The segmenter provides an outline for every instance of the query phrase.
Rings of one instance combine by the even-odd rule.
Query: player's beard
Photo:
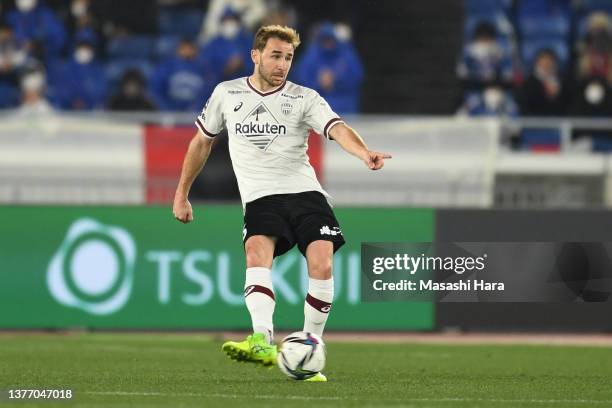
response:
[[[258,69],[258,73],[261,78],[269,85],[274,88],[280,86],[285,80],[284,76],[278,83],[274,83],[275,79],[271,74],[270,74],[265,71],[262,64],[259,64]]]

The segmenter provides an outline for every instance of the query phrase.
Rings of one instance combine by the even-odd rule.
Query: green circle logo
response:
[[[92,219],[84,218],[76,221],[71,225],[64,240],[50,262],[47,273],[47,285],[52,296],[60,303],[69,307],[74,307],[96,315],[105,315],[114,313],[121,309],[127,301],[131,293],[136,251],[134,240],[128,232],[120,227],[104,225]]]

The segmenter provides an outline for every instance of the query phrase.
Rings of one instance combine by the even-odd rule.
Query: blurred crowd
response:
[[[54,110],[179,111],[199,111],[218,82],[252,74],[253,67],[250,57],[253,33],[261,24],[277,24],[297,26],[301,29],[303,44],[300,48],[289,79],[317,90],[339,114],[358,112],[363,66],[353,44],[351,27],[345,23],[319,22],[300,28],[295,7],[278,0],[129,0],[129,6],[123,7],[119,0],[0,0],[0,109],[20,109],[27,112],[46,112]]]
[[[612,115],[612,0],[466,0],[466,12],[464,45],[457,67],[457,74],[463,84],[463,102],[458,112],[473,116],[487,115],[528,116],[556,116],[603,117]]]

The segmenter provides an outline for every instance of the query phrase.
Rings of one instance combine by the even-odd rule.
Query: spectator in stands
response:
[[[86,41],[92,44],[98,54],[103,50],[103,46],[102,42],[103,38],[101,34],[96,20],[92,14],[91,9],[91,0],[72,0],[70,10],[70,17],[68,20],[68,24],[73,42],[72,47],[74,49],[78,43]]]
[[[83,41],[77,45],[71,59],[66,63],[57,68],[58,72],[50,73],[50,81],[53,85],[55,95],[61,108],[72,110],[89,110],[100,108],[104,103],[107,85],[103,67],[97,60],[93,45],[87,41]]]
[[[359,112],[359,105],[360,87],[363,77],[363,66],[351,43],[341,41],[337,34],[334,26],[329,23],[323,23],[316,34],[315,39],[306,50],[296,69],[299,82],[308,87],[315,89],[322,97],[326,99],[334,111],[343,114]]]
[[[228,7],[222,16],[218,35],[214,37],[202,48],[201,57],[210,64],[218,81],[230,80],[243,76],[249,76],[252,72],[252,67],[250,57],[250,53],[252,46],[252,36],[243,24],[240,15],[232,9]]]
[[[215,84],[213,72],[209,67],[208,61],[203,61],[198,58],[198,52],[196,44],[191,40],[183,39],[179,44],[175,55],[160,62],[151,79],[151,89],[158,105],[162,110],[185,111],[195,111],[199,110],[212,91]]]
[[[63,50],[66,43],[67,35],[63,25],[56,17],[54,13],[42,3],[42,0],[15,0],[16,9],[11,11],[7,15],[6,20],[13,29],[17,40],[25,42],[35,57],[42,60],[51,60],[59,57]]]
[[[18,104],[19,96],[19,72],[25,65],[28,59],[28,53],[24,46],[15,39],[11,28],[8,24],[0,23],[0,108],[6,108],[14,106]]]
[[[108,109],[114,111],[156,111],[156,106],[151,98],[146,93],[147,88],[145,78],[139,70],[131,69],[125,72],[122,78],[119,92],[113,95],[110,99],[107,105]]]
[[[457,69],[457,75],[464,83],[467,89],[480,89],[492,83],[501,83],[505,85],[510,84],[514,75],[514,67],[511,53],[503,48],[497,39],[497,31],[495,27],[485,21],[477,25],[472,38],[471,42],[464,47]]]
[[[605,12],[594,12],[588,19],[586,33],[578,47],[578,73],[579,79],[584,79],[594,77],[600,77],[605,79],[608,83],[612,84],[612,23],[610,18]]]
[[[504,91],[503,87],[499,85],[491,85],[486,87],[483,91],[475,91],[467,94],[464,102],[458,112],[459,115],[478,116],[503,116],[514,117],[518,116],[518,108],[510,93]]]
[[[598,117],[608,117],[612,116],[612,91],[608,82],[603,78],[595,76],[584,80],[579,83],[575,94],[573,97],[573,102],[571,112],[573,116]]]
[[[226,14],[228,9],[234,10],[241,18],[243,24],[248,31],[253,31],[258,26],[260,22],[267,14],[267,8],[264,0],[211,0],[203,23],[201,32],[199,37],[199,41],[204,44],[221,34],[223,22],[222,17]]]
[[[521,90],[520,101],[521,114],[529,116],[563,116],[566,112],[569,99],[567,86],[560,73],[557,56],[551,49],[542,49],[537,54],[532,73],[524,84]]]
[[[50,104],[45,98],[46,80],[45,74],[41,67],[34,67],[26,71],[21,78],[21,84],[22,98],[21,105],[19,109],[21,113],[28,115],[48,114],[54,111]]]

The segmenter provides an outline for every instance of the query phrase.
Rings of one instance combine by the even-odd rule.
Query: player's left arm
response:
[[[347,152],[363,160],[366,166],[372,170],[380,170],[384,165],[384,160],[392,158],[391,154],[373,151],[369,150],[366,144],[357,132],[352,128],[341,122],[333,126],[328,132],[330,139],[334,140]]]

